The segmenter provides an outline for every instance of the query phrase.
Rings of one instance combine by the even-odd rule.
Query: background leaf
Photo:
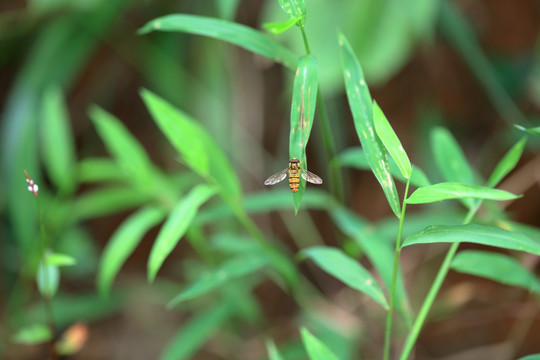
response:
[[[347,256],[340,250],[335,248],[319,246],[303,249],[300,253],[300,255],[311,259],[323,270],[343,282],[348,286],[364,293],[380,304],[387,310],[388,304],[384,295],[378,284],[368,271],[355,260]]]
[[[36,279],[39,291],[42,296],[49,299],[53,297],[57,293],[59,285],[60,277],[60,273],[58,268],[56,265],[44,264],[42,260],[39,265],[38,270],[36,275]]]
[[[410,195],[406,202],[410,204],[422,204],[451,199],[463,199],[472,198],[492,200],[509,200],[519,198],[521,195],[515,195],[506,191],[487,187],[469,185],[458,183],[446,182],[419,188]]]
[[[467,242],[527,252],[533,254],[540,255],[540,244],[531,239],[523,234],[506,231],[496,227],[474,224],[455,226],[430,226],[419,232],[407,236],[402,246],[404,247],[416,244],[443,243]]]
[[[344,35],[338,33],[338,38],[345,84],[349,105],[353,117],[356,130],[366,156],[368,162],[374,174],[381,185],[385,194],[389,204],[396,217],[400,218],[400,204],[396,188],[390,173],[386,151],[382,143],[376,134],[373,122],[373,110],[371,97],[365,80],[362,69],[353,51]]]
[[[46,325],[38,324],[33,324],[24,327],[20,329],[12,336],[11,340],[16,343],[20,344],[31,345],[40,344],[49,341],[51,338],[51,333],[49,329]]]
[[[540,294],[540,282],[533,273],[528,270],[515,259],[507,255],[496,253],[483,251],[467,250],[458,253],[452,262],[452,268],[457,271],[489,279],[503,284],[521,287],[533,292]]]
[[[178,14],[160,17],[149,22],[139,29],[138,34],[146,34],[153,31],[175,31],[207,36],[232,43],[245,49],[259,54],[282,64],[291,69],[296,69],[297,58],[292,52],[264,34],[244,25],[219,19],[192,15]]]
[[[305,328],[301,328],[301,333],[302,339],[310,360],[338,360],[337,356],[331,352],[331,351],[325,344],[312,334]]]
[[[300,22],[299,26],[303,26],[305,22],[306,14],[306,7],[305,0],[279,0],[279,3],[284,12],[289,15],[290,18],[299,18]]]
[[[522,154],[526,141],[526,137],[523,137],[509,150],[499,162],[493,171],[491,175],[486,184],[486,186],[491,187],[495,187],[508,173],[512,171],[517,164]]]

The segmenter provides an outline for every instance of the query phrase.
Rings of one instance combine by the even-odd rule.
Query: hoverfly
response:
[[[283,170],[271,176],[265,180],[264,185],[273,185],[282,181],[286,178],[287,174],[289,174],[289,186],[292,192],[294,193],[298,191],[300,180],[300,173],[304,180],[314,184],[322,184],[323,180],[319,176],[312,173],[300,167],[300,162],[297,158],[293,158],[289,160],[289,166]]]

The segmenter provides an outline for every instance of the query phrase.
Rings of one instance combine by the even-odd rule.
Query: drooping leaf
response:
[[[371,274],[355,260],[347,256],[340,250],[336,248],[317,246],[304,249],[299,253],[300,256],[310,258],[322,269],[346,284],[347,286],[360,291],[369,296],[381,305],[386,309],[389,307],[383,292]]]
[[[455,183],[448,182],[444,183],[440,183],[420,188],[413,192],[406,201],[409,204],[420,204],[429,203],[451,199],[464,199],[471,198],[502,201],[519,198],[521,195],[515,195],[506,191],[487,187],[468,185],[460,183]]]
[[[156,239],[149,256],[147,268],[148,268],[148,277],[149,281],[153,281],[163,262],[183,236],[194,218],[199,207],[215,194],[215,189],[210,186],[201,184],[192,189],[188,194],[179,201],[163,225]]]
[[[42,135],[42,152],[47,172],[56,187],[62,191],[69,193],[75,188],[74,176],[76,156],[74,142],[67,110],[59,87],[51,87],[45,90],[43,97],[42,120],[40,131]]]
[[[485,278],[504,284],[521,287],[534,292],[540,295],[540,282],[533,273],[528,270],[511,256],[491,252],[472,250],[458,252],[450,267],[457,271]]]
[[[517,164],[520,158],[524,148],[526,141],[526,137],[523,137],[511,148],[499,162],[485,185],[489,187],[494,187],[511,171],[512,171]]]
[[[533,254],[540,255],[540,244],[525,235],[504,230],[497,227],[473,224],[468,225],[452,226],[430,226],[419,232],[407,236],[402,246],[404,247],[416,244],[443,243],[467,242],[527,252]]]
[[[397,165],[402,175],[405,179],[409,179],[411,176],[412,169],[410,161],[399,139],[392,128],[389,122],[377,103],[374,100],[373,105],[373,119],[375,128],[378,135],[388,152]]]
[[[161,360],[178,360],[191,358],[202,345],[207,341],[210,336],[220,328],[231,314],[231,309],[229,304],[225,303],[220,303],[196,315],[185,324],[181,326],[178,332],[173,336],[165,347],[160,357]]]
[[[306,55],[299,60],[296,75],[294,81],[291,111],[291,121],[289,153],[291,158],[296,158],[300,160],[300,166],[307,170],[307,162],[305,152],[312,128],[315,111],[316,101],[318,86],[317,63],[314,57],[310,55]],[[298,192],[293,193],[295,212],[297,212],[305,189],[306,181],[301,177]]]
[[[372,100],[360,64],[348,42],[344,35],[340,33],[338,39],[340,50],[342,66],[347,95],[356,130],[366,156],[368,162],[374,174],[381,185],[391,208],[395,215],[399,218],[401,213],[400,208],[400,203],[393,179],[390,173],[388,162],[387,153],[381,141],[376,134],[373,121],[373,109]]]
[[[320,340],[312,334],[305,328],[301,328],[301,333],[302,339],[310,360],[338,360],[337,356]]]
[[[107,244],[102,254],[97,279],[97,286],[101,295],[108,294],[115,277],[122,266],[138,245],[147,231],[165,218],[165,213],[162,209],[152,206],[148,206],[137,211],[122,223],[113,234]]]
[[[150,21],[137,31],[140,34],[146,34],[153,31],[175,31],[207,36],[231,43],[280,63],[291,69],[296,69],[297,58],[291,51],[264,34],[252,28],[240,24],[219,19],[212,18],[193,15],[179,14],[174,14],[161,17]]]
[[[167,304],[168,309],[184,301],[195,298],[232,280],[249,274],[254,273],[268,265],[268,260],[265,256],[254,254],[250,257],[242,256],[229,260],[224,263],[217,269],[211,270],[199,277],[195,282],[190,285]]]

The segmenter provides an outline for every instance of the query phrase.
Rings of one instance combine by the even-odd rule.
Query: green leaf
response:
[[[398,195],[393,179],[390,173],[388,162],[387,153],[381,141],[376,135],[373,120],[373,109],[372,100],[359,62],[344,35],[338,34],[343,73],[349,105],[353,116],[356,130],[366,156],[368,162],[374,174],[381,185],[390,206],[395,215],[399,218],[401,213]]]
[[[359,147],[352,147],[339,154],[338,158],[342,166],[345,166],[363,170],[368,170],[370,167],[363,150]],[[418,166],[413,166],[411,176],[411,185],[418,187],[428,186],[431,184],[424,172]],[[389,167],[391,175],[396,179],[402,182],[406,183],[407,179],[403,177],[398,167],[393,158],[389,157]]]
[[[512,257],[502,254],[490,252],[471,250],[467,251],[462,251],[456,255],[451,265],[454,270],[465,273],[489,279],[504,284],[518,286],[534,292],[540,294],[540,282],[533,273],[532,273]]]
[[[43,260],[40,262],[36,276],[37,285],[41,295],[46,298],[52,298],[57,292],[59,285],[60,277],[59,268],[55,265],[44,264]]]
[[[167,257],[186,232],[196,214],[199,207],[215,194],[215,189],[207,185],[198,185],[178,202],[163,225],[156,239],[149,256],[148,263],[148,277],[149,281],[153,281],[158,271]]]
[[[496,200],[500,201],[505,200],[515,199],[520,197],[520,195],[515,195],[506,191],[487,187],[469,185],[458,183],[446,182],[448,183],[440,183],[420,188],[413,192],[406,201],[409,204],[417,204],[430,203],[444,200],[453,199],[475,198],[479,199]]]
[[[273,40],[264,34],[247,26],[219,19],[192,15],[178,14],[174,14],[161,17],[150,21],[138,30],[138,34],[145,34],[155,31],[170,31],[183,32],[210,37],[231,43],[280,63],[291,69],[295,69],[297,62],[297,56],[288,49]]]
[[[533,254],[540,255],[540,244],[523,234],[506,231],[496,227],[474,224],[454,226],[430,226],[419,232],[414,233],[408,236],[403,243],[402,247],[418,244],[439,243],[447,243],[464,242],[473,243],[527,252]]]
[[[165,347],[160,357],[161,360],[178,360],[191,358],[197,351],[211,336],[215,332],[220,329],[231,315],[230,305],[226,303],[219,303],[196,315],[186,323],[181,326],[179,330],[168,343]]]
[[[229,260],[222,264],[219,268],[211,270],[199,277],[194,283],[190,285],[167,304],[168,309],[173,307],[181,302],[197,297],[210,291],[232,280],[249,274],[254,273],[268,265],[268,261],[266,257],[261,255],[254,254],[250,257],[242,256]]]
[[[522,126],[515,124],[514,127],[522,131],[535,135],[540,135],[540,127],[528,128],[526,128]]]
[[[474,185],[474,177],[473,172],[459,145],[452,135],[447,129],[440,127],[435,127],[431,133],[431,145],[437,167],[445,180],[449,182],[455,182],[470,185]],[[471,208],[475,204],[471,198],[466,198],[461,201],[467,208]]]
[[[377,230],[370,223],[359,216],[342,207],[335,207],[330,212],[331,217],[338,228],[346,235],[355,241],[365,254],[373,265],[388,290],[392,287],[393,272],[394,250],[395,245],[385,241],[373,231]],[[409,327],[412,323],[412,316],[401,270],[399,270],[397,278],[396,293],[395,292],[396,308]],[[397,227],[393,234],[394,238],[397,231]],[[396,221],[394,217],[391,218]]]
[[[306,7],[305,0],[279,0],[279,4],[286,14],[291,18],[299,18],[300,20],[299,26],[303,26],[305,22],[306,14]]]
[[[216,188],[224,199],[233,207],[238,207],[241,200],[241,189],[239,180],[225,155],[208,134],[199,124],[158,96],[147,90],[143,89],[141,95],[155,121],[170,142],[181,156],[184,163]]]
[[[302,339],[310,360],[338,360],[338,357],[320,340],[303,327],[301,329],[301,333]]]
[[[540,360],[540,353],[536,354],[534,354],[528,355],[524,357],[519,358],[518,360]],[[540,131],[539,134],[540,136]]]
[[[101,138],[104,142],[108,150],[115,158],[123,174],[127,180],[133,183],[136,188],[148,191],[154,187],[154,180],[153,173],[156,171],[144,149],[119,120],[102,109],[96,106],[92,106],[90,110],[90,116],[93,120],[97,130]]]
[[[43,100],[41,129],[42,139],[42,151],[45,167],[52,181],[58,189],[70,193],[75,189],[74,174],[76,158],[75,150],[68,112],[64,101],[60,87],[50,87],[45,90]]]
[[[500,161],[495,168],[493,172],[487,182],[486,186],[490,187],[494,187],[511,171],[512,171],[517,164],[522,154],[526,141],[526,137],[523,137],[510,149]]]
[[[355,260],[347,256],[340,249],[328,247],[317,246],[304,249],[300,252],[300,256],[310,258],[322,269],[326,272],[335,277],[350,287],[366,294],[380,304],[387,310],[388,304],[384,295],[378,284],[368,271]]]
[[[307,161],[305,152],[312,128],[315,110],[318,87],[317,63],[314,57],[309,54],[300,58],[294,81],[291,111],[291,122],[289,152],[290,158],[296,158],[300,160],[300,166],[307,171]],[[304,192],[306,184],[305,180],[301,177],[298,192],[293,193],[295,212],[298,211]]]
[[[274,341],[271,339],[266,339],[265,344],[266,344],[266,348],[269,356],[269,360],[283,360],[283,358],[279,352],[276,346]]]
[[[137,211],[124,221],[115,231],[108,242],[102,254],[97,277],[97,286],[101,295],[108,294],[113,283],[114,279],[122,266],[138,245],[147,231],[164,219],[165,215],[164,211],[158,207],[148,206]]]
[[[299,15],[298,17],[294,17],[289,19],[288,21],[276,22],[272,22],[264,23],[263,26],[265,29],[274,34],[278,34],[283,32],[287,30],[294,25],[301,19]]]
[[[108,158],[86,158],[77,163],[77,181],[81,183],[88,182],[119,182],[125,179],[117,163]]]
[[[373,105],[373,118],[374,124],[377,134],[394,161],[397,165],[403,177],[409,179],[411,176],[412,169],[410,161],[399,139],[392,128],[386,117],[378,105],[374,100]]]
[[[46,256],[46,264],[48,265],[61,266],[68,266],[75,265],[76,263],[76,259],[68,255],[57,253],[48,253]]]
[[[40,324],[32,324],[24,327],[17,331],[12,337],[12,341],[15,343],[29,345],[41,344],[50,340],[52,336],[50,330],[47,326]]]

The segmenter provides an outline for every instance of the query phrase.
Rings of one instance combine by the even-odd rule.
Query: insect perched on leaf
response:
[[[273,185],[282,181],[286,178],[287,174],[289,174],[289,186],[292,192],[294,193],[298,191],[300,180],[300,173],[304,180],[314,184],[322,184],[323,180],[319,176],[312,173],[300,167],[300,162],[297,158],[293,158],[289,160],[289,166],[283,170],[271,176],[265,180],[264,185]]]

